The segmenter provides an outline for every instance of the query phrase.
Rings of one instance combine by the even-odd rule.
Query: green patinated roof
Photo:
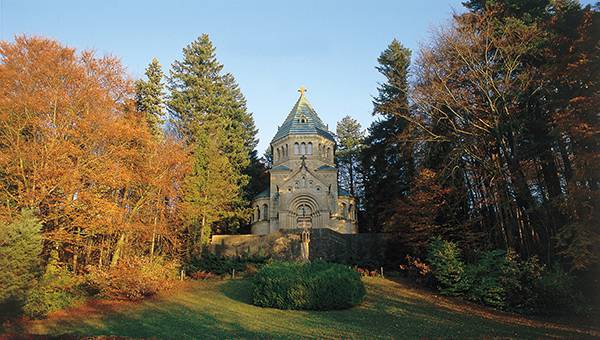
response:
[[[259,193],[254,197],[255,199],[258,198],[270,197],[270,188],[268,188],[263,191]]]
[[[274,170],[276,171],[280,170],[282,171],[286,171],[290,170],[290,168],[284,165],[277,165],[279,166],[275,166],[270,170]]]
[[[272,141],[274,142],[290,135],[319,135],[331,140],[334,141],[334,138],[331,132],[329,132],[327,127],[319,117],[306,98],[302,90],[300,97],[286,118],[283,124],[279,128]]]
[[[328,165],[323,165],[316,169],[318,171],[326,170],[330,170],[332,171],[337,170],[336,168]]]

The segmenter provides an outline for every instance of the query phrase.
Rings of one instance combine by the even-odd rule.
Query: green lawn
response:
[[[137,303],[98,302],[56,313],[46,320],[25,322],[11,331],[34,334],[61,335],[67,334],[84,335],[115,335],[132,337],[177,338],[295,338],[302,337],[335,338],[396,338],[400,339],[447,338],[461,339],[490,337],[507,338],[591,338],[600,334],[596,331],[582,330],[534,321],[506,314],[502,314],[452,300],[435,296],[393,281],[372,278],[366,280],[368,295],[366,301],[360,306],[348,310],[320,312],[308,311],[288,311],[255,307],[248,303],[249,284],[243,280],[194,282],[176,292]]]

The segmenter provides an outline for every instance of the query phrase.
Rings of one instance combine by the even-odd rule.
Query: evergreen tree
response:
[[[345,116],[342,120],[337,123],[336,132],[338,139],[338,144],[336,154],[336,161],[339,173],[339,180],[341,187],[348,191],[350,194],[358,199],[362,194],[360,178],[358,169],[361,149],[363,144],[364,135],[360,123],[349,116]]]
[[[213,231],[218,231],[220,226],[214,224],[219,221],[226,220],[236,214],[242,198],[239,194],[239,179],[241,175],[230,162],[228,157],[222,152],[221,148],[226,138],[226,126],[230,125],[224,117],[205,121],[195,138],[194,162],[192,172],[186,179],[184,185],[184,194],[182,208],[187,227],[188,234],[186,239],[187,245],[187,256],[198,255],[206,244],[210,243],[210,237]]]
[[[222,175],[235,180],[237,196],[224,195],[231,200],[226,203],[222,200],[223,207],[229,209],[230,214],[217,227],[217,220],[211,220],[213,230],[234,229],[241,223],[235,219],[242,219],[246,217],[244,206],[246,202],[244,193],[249,182],[248,169],[250,165],[250,156],[257,143],[255,136],[257,131],[251,114],[247,112],[245,100],[233,76],[228,73],[223,73],[223,65],[217,60],[214,48],[208,36],[204,34],[183,49],[183,60],[173,62],[168,81],[168,86],[171,93],[167,106],[172,118],[172,124],[180,136],[194,147],[196,162],[210,162],[219,160],[199,160],[208,151],[201,149],[208,145],[218,148],[219,152],[227,158],[227,167],[231,167],[231,175],[224,169]],[[208,132],[219,135],[218,139],[211,141],[214,145],[203,142]],[[209,167],[197,167],[196,172]],[[221,130],[212,132],[207,127]],[[199,178],[204,175],[196,173],[195,177]],[[212,173],[211,178],[219,175]],[[226,214],[217,214],[224,218]]]
[[[394,39],[378,59],[379,65],[377,69],[387,80],[378,87],[378,95],[374,100],[374,109],[373,114],[381,117],[378,121],[374,122],[368,130],[369,134],[365,141],[365,147],[361,155],[361,170],[364,186],[364,205],[367,228],[372,231],[377,231],[389,224],[394,213],[394,203],[408,194],[414,174],[414,166],[412,157],[413,145],[407,141],[410,134],[409,124],[403,116],[409,113],[408,90],[408,70],[411,52]]]
[[[135,84],[135,101],[137,111],[145,114],[150,130],[154,136],[158,136],[162,134],[162,126],[164,122],[164,100],[165,102],[163,77],[164,75],[159,61],[154,57],[146,69],[145,74],[148,80],[138,80]]]
[[[40,269],[40,257],[42,250],[41,224],[30,210],[24,210],[12,223],[6,224],[0,221],[0,269],[0,306],[4,303],[12,301],[23,301],[27,291],[31,286],[35,279]]]
[[[258,158],[256,149],[251,153],[250,160],[250,164],[247,168],[245,173],[250,179],[248,187],[246,191],[246,198],[250,200],[256,195],[269,187],[269,175],[267,161],[263,158]]]

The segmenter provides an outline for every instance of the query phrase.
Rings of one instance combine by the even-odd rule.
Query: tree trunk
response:
[[[120,259],[123,248],[125,241],[125,233],[122,233],[115,247],[115,251],[114,251],[110,265],[110,267],[114,267],[118,262],[119,258]]]
[[[151,244],[150,251],[150,256],[152,257],[154,256],[155,246],[156,233],[157,217],[155,217],[154,220],[154,224],[153,228]]]

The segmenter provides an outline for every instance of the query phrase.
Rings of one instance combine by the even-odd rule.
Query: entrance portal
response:
[[[300,228],[311,228],[312,226],[312,210],[308,205],[304,204],[303,204],[298,207],[297,214],[297,227]]]

